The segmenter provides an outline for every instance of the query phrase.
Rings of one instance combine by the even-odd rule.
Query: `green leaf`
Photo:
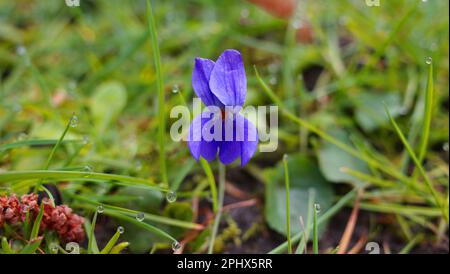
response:
[[[42,239],[40,239],[31,242],[24,247],[20,252],[20,254],[34,254],[35,252],[39,247],[41,243]]]
[[[125,87],[122,83],[114,81],[104,83],[97,87],[91,100],[90,109],[95,123],[99,132],[103,132],[106,128],[122,111],[126,104],[127,100],[127,95]]]
[[[38,236],[39,232],[40,225],[43,217],[44,211],[44,203],[41,203],[40,207],[39,212],[33,225],[32,231],[30,237],[31,242],[33,240]]]
[[[390,122],[389,121],[384,112],[384,109],[380,107],[384,102],[389,108],[392,112],[393,117],[397,117],[401,112],[402,104],[400,96],[398,92],[380,93],[368,92],[364,92],[359,94],[355,97],[356,109],[355,116],[358,123],[365,131],[370,132],[376,129],[381,126],[386,125]]]
[[[109,254],[114,247],[119,238],[121,234],[119,231],[116,231],[116,232],[110,240],[106,245],[101,251],[100,254]]]
[[[328,142],[322,142],[322,143],[318,151],[319,164],[321,172],[328,181],[338,183],[346,182],[348,183],[352,183],[357,186],[361,186],[365,182],[342,171],[344,167],[353,170],[366,174],[370,174],[370,170],[365,162]],[[343,130],[335,128],[332,135],[345,144],[350,145],[350,141]]]
[[[90,225],[90,230],[86,229],[86,231],[89,231],[88,240],[88,251],[87,249],[88,254],[98,254],[99,252],[95,236],[95,228],[97,220],[98,212],[99,211],[95,211],[94,214],[92,221]]]
[[[3,253],[4,254],[14,254],[14,252],[9,245],[8,240],[7,241],[6,237],[2,237],[1,241],[1,245]]]
[[[319,203],[323,210],[327,210],[332,204],[334,196],[332,186],[321,174],[316,163],[306,156],[298,154],[296,155],[289,155],[288,164],[290,183],[290,207],[291,209],[290,216],[292,224],[298,224],[301,215],[305,220],[308,215],[308,201],[310,190],[315,192],[316,203]],[[283,166],[280,163],[276,168],[268,171],[267,174],[268,182],[265,193],[266,200],[265,217],[270,227],[281,234],[286,235],[286,217],[285,213],[286,205],[285,201],[286,195],[285,191]],[[294,234],[298,234],[301,230],[299,225],[293,225],[290,231]],[[327,224],[323,224],[320,228],[324,228]]]
[[[130,244],[129,242],[124,242],[120,243],[113,247],[110,253],[111,254],[119,254],[123,249],[127,248]]]

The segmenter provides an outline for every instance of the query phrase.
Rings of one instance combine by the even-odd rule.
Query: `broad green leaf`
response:
[[[293,234],[300,233],[300,225],[293,225],[299,223],[300,215],[306,220],[309,214],[308,209],[309,192],[314,191],[316,203],[320,204],[323,211],[327,210],[332,204],[334,196],[332,186],[321,174],[318,165],[311,159],[303,155],[298,154],[296,155],[289,155],[288,164],[290,183],[290,206],[291,229]],[[286,205],[283,167],[280,163],[277,167],[267,172],[268,182],[265,193],[266,200],[265,217],[270,227],[281,234],[286,235],[286,217],[285,213]],[[326,226],[322,224],[322,229]]]
[[[369,132],[374,130],[381,126],[386,125],[390,122],[389,121],[384,112],[383,103],[387,105],[392,112],[393,117],[397,116],[401,113],[402,105],[400,96],[398,92],[394,93],[393,92],[387,93],[373,93],[365,92],[360,94],[354,99],[356,103],[356,109],[355,116],[358,123],[365,131]]]
[[[339,183],[345,182],[360,185],[364,184],[364,182],[348,174],[343,172],[342,168],[347,168],[358,171],[365,174],[370,174],[370,170],[365,162],[331,144],[327,142],[322,142],[318,151],[319,163],[320,169],[325,178],[329,181]],[[351,145],[345,131],[335,128],[332,131],[334,136],[342,142]]]
[[[42,241],[42,239],[38,239],[40,240],[34,240],[32,241],[23,248],[20,252],[20,254],[34,254],[35,252],[39,247]]]

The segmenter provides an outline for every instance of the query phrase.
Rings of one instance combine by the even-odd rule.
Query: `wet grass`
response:
[[[440,246],[448,244],[448,138],[449,132],[448,55],[448,2],[411,0],[382,1],[381,7],[368,7],[361,1],[300,1],[293,18],[277,18],[247,1],[180,0],[176,1],[82,1],[80,7],[66,7],[63,1],[1,1],[0,6],[0,195],[23,194],[35,189],[53,195],[46,185],[56,185],[64,202],[85,218],[86,242],[81,244],[81,253],[140,253],[157,252],[214,253],[234,251],[251,252],[245,248],[258,239],[267,243],[253,253],[335,253],[339,250],[335,243],[324,240],[337,215],[345,214],[345,207],[356,207],[371,223],[355,221],[356,228],[348,249],[363,253],[367,242],[377,242],[385,253],[440,252]],[[227,48],[239,49],[244,57],[248,81],[247,106],[277,105],[279,109],[279,145],[274,153],[258,153],[244,169],[235,163],[227,167],[227,174],[222,174],[218,163],[193,160],[184,142],[173,142],[169,135],[170,127],[175,121],[170,115],[173,106],[192,105],[191,73],[195,56],[214,59]],[[15,237],[13,231],[22,232],[25,227],[0,227],[2,253],[68,252],[51,234],[37,240],[39,218],[28,225],[26,241]],[[303,183],[318,173],[334,194],[323,202],[320,212],[313,205],[324,196],[321,188]],[[234,222],[231,210],[262,207],[254,223]],[[269,188],[282,191],[282,203],[266,207],[271,195]],[[283,154],[303,157],[302,163],[283,161]],[[378,242],[387,238],[396,240],[395,248],[389,249],[390,242]],[[239,202],[222,206],[227,197]],[[358,247],[358,239],[363,239],[363,245]],[[51,248],[55,241],[60,249]],[[310,170],[300,168],[307,163]]]

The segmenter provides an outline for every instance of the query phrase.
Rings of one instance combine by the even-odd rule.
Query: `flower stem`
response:
[[[290,185],[288,167],[287,159],[287,155],[285,155],[283,159],[283,163],[285,176],[286,199],[286,226],[287,236],[288,250],[288,254],[292,254],[291,232],[290,217]]]
[[[219,178],[218,199],[218,208],[214,221],[209,245],[208,254],[212,254],[213,252],[214,245],[215,239],[217,235],[218,230],[222,215],[223,203],[224,199],[225,187],[225,165],[219,163]]]

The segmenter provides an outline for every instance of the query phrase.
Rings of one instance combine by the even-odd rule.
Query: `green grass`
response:
[[[292,177],[281,155],[305,154],[334,190],[334,200],[318,214],[300,216],[307,222],[298,230],[299,215],[284,219],[277,226],[286,229],[283,240],[268,253],[326,253],[337,248],[321,238],[321,229],[338,238],[342,232],[332,230],[335,215],[344,220],[359,188],[364,188],[359,211],[375,223],[358,222],[375,242],[388,238],[403,244],[392,253],[436,252],[448,233],[449,191],[448,151],[449,131],[448,1],[384,0],[379,8],[369,8],[361,1],[301,1],[294,18],[276,18],[247,1],[182,0],[82,1],[80,8],[69,8],[61,1],[19,1],[0,2],[0,195],[15,193],[20,196],[34,189],[54,195],[42,185],[53,184],[60,190],[64,203],[86,219],[85,230],[90,243],[80,248],[83,253],[128,253],[171,252],[171,243],[182,242],[184,254],[236,251],[265,253],[268,248],[263,245],[255,249],[252,244],[257,238],[266,244],[266,235],[276,234],[268,219],[265,191],[268,184],[274,183],[273,168],[279,164],[285,177],[279,177],[284,193],[277,213],[283,216],[295,215],[297,203],[302,198],[302,212],[312,212],[319,193],[311,193],[294,182],[306,179]],[[232,187],[225,192],[225,175],[220,164],[193,160],[185,143],[171,141],[169,131],[174,119],[170,118],[171,108],[178,105],[192,106],[191,99],[196,96],[190,84],[194,57],[215,59],[228,47],[242,51],[249,85],[245,104],[254,106],[275,105],[279,108],[279,146],[274,153],[258,153],[243,170],[236,162],[227,167],[227,179]],[[59,243],[54,235],[47,235],[40,241],[28,241],[38,236],[38,221],[31,217],[19,228],[26,241],[13,239],[14,227],[0,228],[1,253],[38,253],[50,251],[50,243]],[[240,208],[242,214],[254,214],[245,221],[235,218],[241,234],[228,228],[236,209],[227,209],[228,204],[247,200],[257,204]],[[296,34],[298,22],[309,23],[313,39],[312,43],[298,43]],[[100,87],[114,82],[121,91],[109,92],[99,101]],[[67,119],[75,113],[78,121],[77,127],[71,127]],[[98,205],[104,205],[105,212],[92,221]],[[173,190],[178,200],[170,204],[165,196]],[[389,224],[376,222],[382,218],[392,220]],[[123,234],[117,232],[119,226],[126,228]],[[174,86],[180,87],[177,93],[170,92]],[[243,231],[250,227],[258,228],[253,232]],[[144,222],[135,218],[144,213]],[[352,241],[361,236],[355,232]],[[60,246],[60,253],[69,252]],[[430,56],[433,64],[425,63]],[[95,110],[105,110],[101,116]]]

